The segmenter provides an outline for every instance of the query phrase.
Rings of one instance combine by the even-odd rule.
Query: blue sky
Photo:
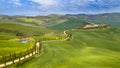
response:
[[[40,15],[55,14],[82,14],[80,13],[88,14],[92,14],[105,13],[120,12],[120,0],[0,0],[0,14],[5,15]]]

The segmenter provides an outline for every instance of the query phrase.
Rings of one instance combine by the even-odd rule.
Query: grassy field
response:
[[[17,38],[17,36],[15,34],[11,33],[0,32],[0,40],[7,40]]]
[[[4,40],[0,40],[0,58],[3,56],[8,56],[10,54],[16,52],[14,53],[19,53],[21,51],[22,52],[33,46],[35,44],[32,42],[26,43],[22,43],[18,41]]]
[[[30,41],[32,42],[26,43],[22,43],[18,40],[14,40],[19,38],[15,35],[16,34],[10,33],[0,32],[0,58],[3,56],[8,56],[10,54],[17,53],[21,51],[22,52],[26,50],[34,45],[34,42]],[[0,60],[0,62],[1,62],[1,61]]]
[[[24,52],[25,51],[29,48],[33,46],[35,43],[35,41],[31,40],[34,38],[30,39],[30,42],[26,43],[22,43],[18,40],[26,38],[24,37],[26,36],[28,38],[30,38],[34,36],[41,36],[48,33],[52,31],[53,30],[45,29],[47,28],[36,27],[21,25],[16,24],[4,23],[0,23],[0,60],[2,56],[7,56],[14,53]],[[18,33],[21,33],[26,34],[23,36],[17,36]],[[0,62],[1,64],[1,60]]]
[[[84,31],[79,30],[69,31],[73,34],[73,38],[69,41],[57,42],[52,42],[44,43],[43,46],[44,50],[42,55],[38,55],[36,58],[29,61],[22,65],[15,67],[17,66],[11,67],[14,68],[119,68],[120,66],[120,42],[119,44],[120,40],[120,29],[118,28],[111,28],[109,29],[92,30]]]
[[[23,33],[35,35],[39,35],[51,32],[52,30],[44,28],[38,27],[26,26],[15,24],[1,23],[0,24],[0,32],[12,33],[16,34],[20,32],[21,33]]]
[[[69,18],[68,20],[63,23],[59,23],[51,26],[48,26],[48,28],[56,30],[65,30],[70,29],[79,28],[84,26],[85,21],[80,20],[77,18]]]
[[[60,39],[62,36],[64,30],[70,29],[79,28],[84,26],[86,22],[101,23],[106,23],[112,26],[115,25],[109,29],[86,30],[74,30],[69,31],[73,36],[71,40],[70,41],[52,42],[48,42],[43,44],[43,48],[44,50],[42,55],[37,55],[36,58],[33,59],[20,66],[12,66],[12,68],[119,68],[120,66],[120,41],[120,34],[119,21],[119,17],[116,17],[116,13],[113,17],[107,15],[105,19],[104,16],[104,15],[93,16],[85,15],[56,15],[52,14],[54,15],[42,16],[31,17],[19,16],[4,16],[0,17],[0,58],[3,56],[9,55],[11,53],[17,52],[24,51],[30,47],[34,45],[34,42],[30,42],[25,44],[18,41],[12,39],[18,39],[17,33],[18,34],[25,34],[25,36],[29,36],[35,39],[43,40]],[[63,37],[65,37],[64,34]]]

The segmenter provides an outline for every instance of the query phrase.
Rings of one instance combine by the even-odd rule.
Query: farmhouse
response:
[[[96,24],[92,23],[88,23],[82,28],[88,29],[97,28],[101,28],[106,26],[106,24]]]

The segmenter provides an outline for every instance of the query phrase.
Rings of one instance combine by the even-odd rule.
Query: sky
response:
[[[0,0],[0,15],[31,15],[29,16],[34,15],[41,15],[56,14],[92,14],[107,13],[111,13],[115,12],[119,13],[120,11],[120,0]]]

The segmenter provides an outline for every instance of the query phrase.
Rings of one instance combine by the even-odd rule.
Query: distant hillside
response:
[[[66,19],[68,20],[63,23],[56,24],[52,26],[49,26],[48,28],[57,30],[61,30],[70,29],[83,27],[86,22],[78,19],[79,18],[68,18],[70,19]]]
[[[17,36],[18,32],[20,35],[20,33],[33,36],[33,35],[36,36],[44,35],[44,34],[54,31],[49,29],[37,27],[27,26],[20,25],[16,24],[4,23],[0,23],[0,32],[9,33],[16,34]]]
[[[82,14],[74,15],[66,14],[68,15],[63,15],[53,14],[46,16],[36,16],[32,17],[26,16],[28,17],[24,16],[12,16],[0,15],[0,23],[9,23],[18,24],[30,26],[35,26],[49,28],[49,29],[62,30],[74,28],[78,28],[84,26],[86,22],[98,23],[102,23],[114,26],[120,26],[120,13],[103,13],[105,14],[90,15]]]
[[[81,14],[77,15],[68,15],[66,16],[71,16],[76,17],[82,20],[89,21],[87,22],[99,23],[103,23],[116,26],[120,26],[120,13],[104,13],[104,14],[90,15]]]
[[[88,22],[96,23],[100,23],[104,24],[102,23],[107,24],[113,26],[120,26],[120,13],[106,13],[104,14],[90,15],[83,14],[73,15],[68,14],[60,17],[63,19],[65,19],[67,20],[63,23],[56,24],[51,26],[48,26],[48,28],[61,30],[74,28],[78,28],[83,26]]]

